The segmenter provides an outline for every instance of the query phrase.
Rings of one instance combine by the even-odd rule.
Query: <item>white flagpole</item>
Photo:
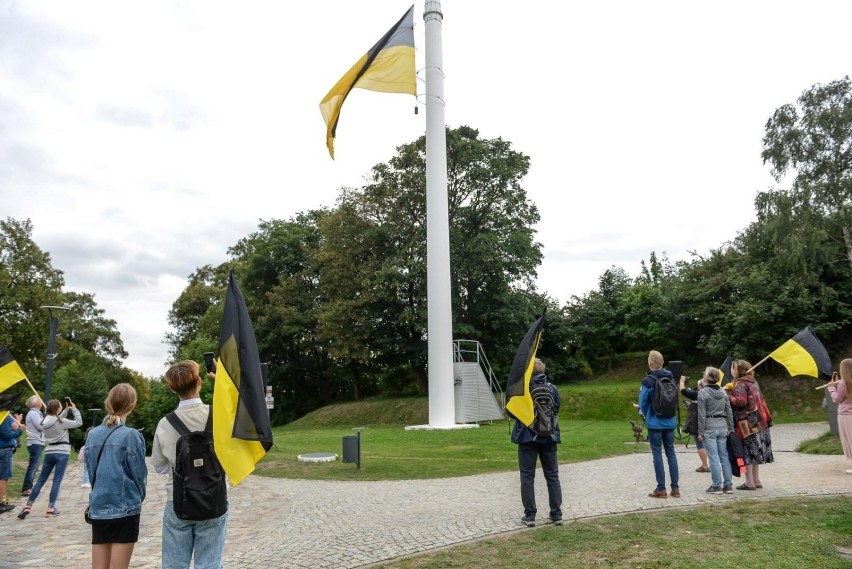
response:
[[[444,77],[442,55],[442,14],[440,0],[426,0],[424,6],[425,38],[426,177],[427,201],[427,282],[429,425],[435,428],[452,428],[455,424],[454,380],[452,358],[452,330],[447,176],[444,87]]]

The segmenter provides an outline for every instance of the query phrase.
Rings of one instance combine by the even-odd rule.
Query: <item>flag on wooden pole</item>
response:
[[[767,356],[784,366],[792,376],[802,375],[811,377],[829,379],[832,371],[831,360],[825,348],[810,326],[808,326]]]
[[[0,393],[22,380],[26,379],[26,376],[6,346],[0,347]]]
[[[20,399],[24,392],[22,391],[17,393],[6,393],[0,394],[0,423],[2,423]]]
[[[729,354],[719,368],[720,372],[720,381],[719,385],[723,386],[733,381],[732,370],[731,371],[732,363],[732,358],[730,354]]]
[[[266,408],[265,393],[257,344],[244,299],[231,270],[224,306],[224,312],[220,338],[219,362],[216,368],[213,402],[213,422],[214,446],[217,457],[231,482],[235,486],[254,470],[256,465],[265,455],[273,444],[270,421]]]
[[[542,315],[527,332],[516,351],[514,361],[508,377],[506,391],[507,399],[506,408],[510,415],[527,426],[531,425],[534,419],[534,408],[529,386],[533,370],[536,354],[540,341],[546,315]]]

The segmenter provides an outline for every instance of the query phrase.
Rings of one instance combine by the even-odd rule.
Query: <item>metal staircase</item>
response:
[[[478,341],[468,340],[454,340],[453,345],[453,353],[455,416],[455,423],[470,423],[484,421],[500,420],[504,418],[505,396]]]

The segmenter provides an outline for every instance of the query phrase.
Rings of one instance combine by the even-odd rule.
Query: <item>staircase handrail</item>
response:
[[[476,358],[476,362],[482,369],[492,391],[500,396],[501,408],[505,408],[505,396],[499,381],[498,381],[479,341],[462,339],[458,339],[453,342],[453,354],[455,362],[462,362],[466,361],[463,354],[468,353],[474,353]],[[470,343],[475,345],[472,348],[464,349],[462,343]]]

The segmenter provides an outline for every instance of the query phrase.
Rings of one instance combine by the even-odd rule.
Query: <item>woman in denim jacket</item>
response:
[[[125,420],[135,407],[137,400],[136,390],[129,384],[123,383],[111,388],[105,402],[107,415],[102,424],[90,432],[86,443],[87,455],[86,465],[92,487],[89,499],[89,516],[92,522],[92,569],[126,569],[129,565],[135,544],[138,540],[141,506],[146,495],[147,473],[144,438],[137,430],[125,426]]]

